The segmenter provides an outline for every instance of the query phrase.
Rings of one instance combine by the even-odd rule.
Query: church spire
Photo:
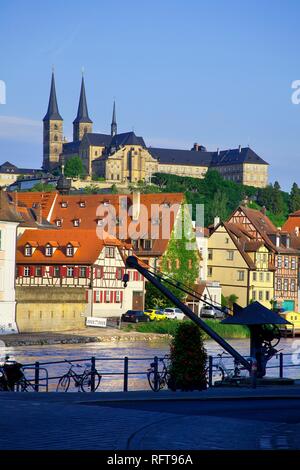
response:
[[[73,122],[73,141],[81,141],[86,133],[92,133],[92,125],[93,123],[88,114],[88,110],[85,89],[85,84],[83,74],[82,77],[81,88],[78,109],[76,118]]]
[[[92,123],[92,121],[89,117],[88,112],[86,97],[85,88],[84,78],[82,75],[81,89],[77,115],[74,121],[73,120],[73,124],[82,122],[85,123]]]
[[[111,135],[112,137],[116,135],[117,133],[117,126],[116,117],[115,100],[113,106],[113,111],[111,127]]]
[[[43,120],[44,121],[54,120],[59,121],[64,121],[59,113],[57,101],[55,84],[54,71],[52,73],[51,85],[49,101],[48,108],[47,112]]]

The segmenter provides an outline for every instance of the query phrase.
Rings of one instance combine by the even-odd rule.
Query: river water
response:
[[[80,359],[87,359],[77,363],[83,366],[75,369],[78,373],[82,372],[92,356],[97,358],[96,367],[103,377],[98,391],[115,391],[123,389],[124,356],[129,357],[129,390],[142,390],[149,389],[146,376],[147,369],[154,356],[162,357],[169,352],[169,342],[138,341],[140,342],[113,342],[81,344],[65,344],[38,346],[22,346],[5,348],[5,353],[22,364],[34,364],[37,360],[41,363],[67,360],[75,362]],[[300,379],[300,339],[286,338],[282,340],[276,349],[281,349],[283,353],[288,355],[284,356],[284,376]],[[57,377],[49,381],[49,390],[55,390],[59,375],[63,375],[71,366],[67,363],[60,364],[40,365],[47,369],[49,377]],[[249,356],[249,340],[227,340],[230,344],[244,356]],[[208,354],[215,356],[223,350],[215,341],[210,340],[205,343]],[[267,376],[279,376],[279,358],[274,357],[268,364],[273,367],[267,371]],[[26,375],[29,379],[33,378],[35,372],[31,369],[27,369]],[[46,372],[41,370],[41,378],[45,377]],[[225,365],[231,366],[225,359]],[[232,365],[232,359],[228,360]]]

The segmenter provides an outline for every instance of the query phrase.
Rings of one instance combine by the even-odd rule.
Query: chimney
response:
[[[199,147],[200,147],[198,143],[194,143],[193,150],[195,151],[199,151]]]
[[[241,152],[241,146],[240,144],[238,148],[239,152],[240,154]]]
[[[214,228],[217,227],[217,226],[220,222],[220,217],[216,216],[215,218],[214,216]]]
[[[41,204],[38,204],[36,208],[36,220],[39,225],[42,225],[42,209]]]
[[[133,192],[133,197],[132,202],[133,200],[132,209],[132,219],[133,221],[137,221],[139,220],[140,212],[140,192]]]
[[[263,215],[267,215],[266,214],[267,211],[265,206],[263,206],[260,211]]]

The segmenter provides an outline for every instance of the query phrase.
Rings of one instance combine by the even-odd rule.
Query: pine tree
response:
[[[296,183],[293,183],[293,185],[291,189],[289,201],[289,209],[292,213],[298,210],[300,210],[300,189]]]

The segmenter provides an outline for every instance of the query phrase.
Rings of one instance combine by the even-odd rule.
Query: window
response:
[[[282,288],[282,281],[279,277],[279,279],[277,279],[277,289],[279,292]]]
[[[284,260],[284,266],[285,268],[289,268],[289,257],[285,257]]]
[[[266,273],[266,281],[269,282],[270,282],[270,273]]]
[[[53,272],[53,276],[56,277],[60,277],[60,270],[59,266],[54,266]]]
[[[265,294],[266,296],[266,301],[269,301],[270,299],[270,292],[268,291],[267,290]]]
[[[108,258],[114,258],[115,256],[115,248],[113,247],[106,247],[105,252],[105,256]]]
[[[68,206],[68,205],[67,201],[62,201],[61,204],[62,209],[63,208],[67,208]]]
[[[237,277],[238,281],[244,281],[244,271],[237,271]]]
[[[86,206],[85,201],[80,201],[79,204],[80,207],[83,208]]]
[[[62,220],[60,219],[56,219],[55,222],[56,226],[61,227],[62,225]]]
[[[288,291],[288,279],[284,279],[284,291]]]
[[[291,259],[291,269],[296,269],[296,259],[297,258],[293,257]]]
[[[229,244],[229,239],[227,236],[225,239],[225,244]]]
[[[95,292],[95,300],[96,302],[100,302],[100,292],[101,291],[97,290]]]
[[[73,225],[74,227],[78,227],[80,224],[80,220],[78,219],[74,219],[73,221]]]
[[[67,277],[73,277],[74,275],[74,268],[72,266],[68,266],[70,267],[67,267]]]
[[[213,250],[212,249],[208,249],[208,260],[212,260],[213,258]]]
[[[86,278],[86,274],[87,272],[86,267],[80,267],[79,270],[79,277],[84,278]]]
[[[73,246],[69,244],[68,246],[67,244],[66,251],[66,256],[71,256],[69,257],[73,256],[74,252]]]
[[[152,246],[152,240],[145,239],[143,242],[144,248],[146,250],[151,250]]]
[[[295,279],[291,279],[291,291],[293,291],[293,293],[296,289],[296,284]]]
[[[105,294],[105,302],[108,303],[110,302],[110,291],[106,291]]]
[[[277,267],[280,269],[282,266],[282,257],[281,256],[277,256]]]
[[[32,247],[30,245],[26,245],[25,248],[24,252],[25,256],[31,256],[32,254]]]
[[[259,300],[261,300],[262,302],[263,298],[263,291],[259,291]]]
[[[207,273],[208,277],[212,277],[212,270],[213,268],[209,266],[207,269]]]
[[[30,268],[27,266],[25,266],[24,269],[24,276],[26,277],[30,276]]]
[[[116,295],[115,300],[116,298],[116,303],[120,303],[121,301],[121,293],[118,289],[118,291],[116,291]]]
[[[117,268],[116,274],[116,278],[119,280],[122,280],[122,270],[121,268]]]
[[[229,250],[228,252],[227,250],[227,260],[233,260],[234,258],[234,254],[233,250]]]
[[[252,296],[252,297],[255,302],[256,298],[256,291],[253,291]]]
[[[253,281],[256,281],[257,279],[257,273],[255,272],[253,272]]]
[[[264,273],[262,272],[260,272],[259,275],[260,282],[263,282],[264,280]]]
[[[35,269],[35,276],[40,277],[42,276],[42,268],[39,266],[38,265]]]
[[[45,250],[45,256],[52,256],[52,246],[50,245],[46,245]]]

